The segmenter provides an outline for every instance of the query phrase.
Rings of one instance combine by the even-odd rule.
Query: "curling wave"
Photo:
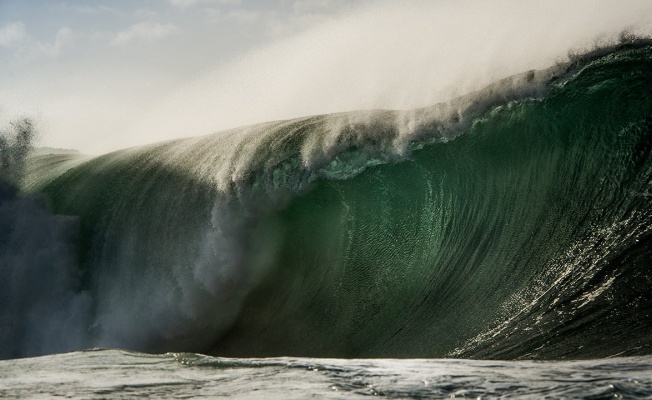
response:
[[[545,71],[531,71],[443,105],[408,111],[374,111],[325,115],[252,126],[210,136],[179,140],[117,152],[83,161],[55,156],[34,158],[23,190],[44,193],[55,213],[79,216],[78,258],[69,265],[82,276],[74,292],[92,298],[83,346],[117,347],[156,352],[185,350],[232,356],[547,358],[578,358],[650,353],[652,325],[651,259],[652,253],[652,46],[646,41],[634,41],[598,51]]]

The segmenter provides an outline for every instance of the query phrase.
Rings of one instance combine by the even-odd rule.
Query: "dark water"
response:
[[[112,351],[79,352],[0,362],[0,397],[47,397],[57,395],[87,398],[148,396],[162,398],[232,395],[238,397],[349,397],[375,395],[396,398],[512,396],[562,398],[651,397],[652,290],[652,45],[640,40],[580,57],[560,66],[511,78],[451,103],[418,110],[345,113],[258,125],[209,136],[168,142],[87,159],[72,154],[32,157],[20,194],[7,185],[0,188],[0,327],[0,358],[14,358],[100,347],[152,352],[195,352],[233,358],[212,358],[189,353],[150,355]]]

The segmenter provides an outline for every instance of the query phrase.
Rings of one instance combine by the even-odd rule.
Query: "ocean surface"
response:
[[[226,397],[240,399],[371,398],[417,399],[436,398],[512,398],[555,399],[581,398],[590,399],[652,398],[652,360],[649,356],[586,361],[543,362],[539,361],[481,361],[454,359],[350,359],[271,358],[261,359],[217,358],[189,353],[170,353],[162,355],[151,355],[113,350],[92,350],[65,354],[0,362],[0,397],[46,399],[59,398],[108,399],[150,398],[157,399],[209,398]]]
[[[36,154],[28,160],[20,186],[0,186],[0,352],[0,368],[0,397],[165,398],[216,396],[288,398],[378,396],[398,398],[522,396],[536,398],[652,398],[652,157],[652,46],[649,41],[631,39],[578,56],[543,71],[527,71],[446,103],[413,110],[376,110],[314,116],[249,126],[208,136],[170,141],[89,158],[78,154]],[[91,348],[126,349],[82,351]]]

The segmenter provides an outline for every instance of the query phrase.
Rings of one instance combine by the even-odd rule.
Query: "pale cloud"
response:
[[[50,43],[44,43],[38,42],[35,46],[36,52],[52,56],[56,56],[60,54],[63,48],[71,44],[74,38],[73,31],[67,27],[63,27],[58,30],[56,35],[54,41]]]
[[[158,16],[158,14],[155,10],[148,8],[139,8],[134,11],[134,15],[139,18],[145,19],[146,18],[153,18]]]
[[[293,9],[297,12],[301,13],[314,11],[317,10],[324,10],[330,8],[338,7],[343,5],[343,1],[339,0],[296,0],[293,4]]]
[[[340,0],[306,0],[302,2],[291,2],[288,9],[282,10],[274,9],[268,10],[241,8],[227,8],[208,7],[203,10],[206,22],[210,24],[215,24],[227,22],[249,27],[256,24],[258,29],[266,36],[272,38],[284,37],[310,28],[325,22],[332,18],[332,13],[336,9],[335,5],[340,4]]]
[[[168,2],[174,6],[181,8],[186,8],[192,6],[201,4],[204,5],[237,5],[241,4],[241,0],[168,0]]]
[[[313,27],[326,22],[332,18],[329,15],[316,13],[307,13],[305,14],[292,14],[290,17],[270,19],[266,21],[267,34],[272,37],[284,37],[298,32],[305,31]]]
[[[267,23],[276,19],[278,16],[276,12],[265,12],[257,10],[251,10],[239,8],[226,11],[218,8],[207,8],[203,10],[205,20],[209,23],[219,23],[227,21],[242,25],[252,24],[263,20]]]
[[[0,46],[4,47],[20,41],[25,38],[25,27],[23,22],[17,21],[19,22],[12,22],[6,25],[0,29]]]
[[[170,23],[165,24],[154,22],[141,22],[131,26],[125,30],[117,33],[111,42],[112,45],[117,46],[126,44],[135,41],[152,41],[166,37],[179,32],[179,28],[175,25]]]
[[[222,10],[218,8],[206,8],[204,11],[206,20],[211,22],[214,21],[219,20],[219,19],[223,14]]]
[[[228,12],[224,16],[229,19],[236,21],[238,23],[253,23],[258,21],[262,18],[262,13],[256,10],[237,9]]]
[[[116,9],[103,5],[83,5],[74,7],[77,12],[85,14],[104,14],[108,13],[113,14],[117,14],[121,13]]]
[[[197,0],[169,0],[169,3],[175,6],[182,8],[188,7],[193,5],[197,3]]]

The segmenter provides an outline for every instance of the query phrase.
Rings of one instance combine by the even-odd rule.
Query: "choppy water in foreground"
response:
[[[219,358],[187,353],[170,353],[162,355],[151,355],[113,350],[96,350],[0,362],[0,398],[25,398],[46,399],[58,397],[92,399],[107,399],[148,398],[165,399],[225,397],[247,399],[364,398],[371,396],[390,398],[495,398],[499,397],[612,399],[617,398],[652,398],[652,356],[579,361],[546,362],[538,361],[485,361],[442,359],[363,359],[355,360],[333,359],[285,358],[249,359]]]

